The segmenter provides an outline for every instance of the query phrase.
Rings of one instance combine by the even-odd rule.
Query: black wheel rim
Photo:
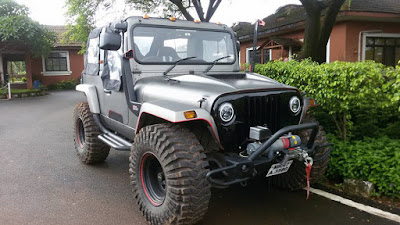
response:
[[[164,172],[157,158],[153,154],[148,153],[143,156],[141,164],[141,180],[145,195],[153,206],[160,206],[164,202],[166,194],[166,181]]]
[[[77,136],[78,143],[80,148],[83,148],[85,143],[85,136],[83,122],[81,119],[78,119],[76,128]]]

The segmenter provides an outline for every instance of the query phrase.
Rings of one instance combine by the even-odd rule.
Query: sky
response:
[[[237,22],[254,22],[258,19],[261,19],[275,12],[280,7],[287,4],[300,4],[299,0],[222,0],[222,2],[211,20],[213,22],[221,22],[230,26]],[[32,18],[42,24],[51,25],[62,25],[66,24],[65,11],[66,13],[65,4],[65,0],[16,0],[18,3],[23,4],[29,7]],[[119,17],[123,11],[124,0],[117,0],[115,6],[110,12],[106,13],[100,9],[98,13],[102,15],[97,22],[98,27],[105,24],[105,23],[113,21]],[[143,13],[132,9],[127,15],[142,15]]]

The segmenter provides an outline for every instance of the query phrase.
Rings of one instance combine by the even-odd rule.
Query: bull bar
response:
[[[307,143],[301,147],[309,153],[312,153],[316,147],[314,143],[319,129],[319,123],[308,123],[306,124],[301,124],[289,126],[282,128],[276,132],[268,139],[253,153],[249,157],[245,158],[234,154],[226,154],[223,156],[226,163],[231,165],[212,170],[206,174],[206,178],[209,182],[217,187],[225,187],[237,183],[245,182],[253,177],[258,173],[257,169],[261,167],[262,169],[269,168],[268,164],[270,164],[276,157],[275,152],[268,152],[268,156],[261,156],[272,144],[282,136],[291,132],[304,130],[308,130],[312,129],[310,137]],[[229,174],[229,177],[234,179],[228,181],[224,181],[220,179],[212,178],[219,174],[224,175]]]

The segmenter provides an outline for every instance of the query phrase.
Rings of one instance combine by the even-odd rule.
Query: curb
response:
[[[382,218],[396,222],[400,222],[400,215],[385,211],[378,208],[372,207],[368,205],[362,204],[349,199],[344,198],[340,196],[321,190],[312,188],[310,188],[310,192],[315,194],[326,198],[339,203],[365,212]]]
[[[392,206],[381,203],[378,202],[371,199],[359,196],[352,195],[333,187],[322,183],[317,183],[313,185],[312,186],[312,187],[331,193],[360,203],[380,209],[386,211],[399,215],[400,215],[400,207],[399,207],[392,205]]]
[[[47,95],[47,92],[43,91],[39,92],[32,92],[24,93],[12,94],[11,97],[12,97],[11,100],[13,99],[18,99],[23,98],[34,97]],[[8,99],[8,94],[0,94],[0,100],[8,100],[6,99],[10,100],[11,99]]]

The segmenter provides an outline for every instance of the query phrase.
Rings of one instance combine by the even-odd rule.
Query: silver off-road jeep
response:
[[[277,82],[267,77],[252,73],[240,72],[239,57],[239,46],[235,34],[228,26],[220,24],[164,19],[149,18],[145,16],[128,18],[90,32],[81,83],[75,89],[86,94],[87,101],[76,105],[73,118],[75,148],[80,161],[89,164],[105,161],[111,149],[130,152],[129,172],[134,196],[145,218],[152,224],[195,224],[206,214],[211,194],[211,187],[224,188],[237,183],[243,184],[256,176],[262,177],[272,184],[289,189],[298,189],[307,186],[306,168],[311,168],[311,183],[323,174],[329,161],[329,149],[324,133],[316,122],[305,114],[314,101],[304,97],[298,89]]]

